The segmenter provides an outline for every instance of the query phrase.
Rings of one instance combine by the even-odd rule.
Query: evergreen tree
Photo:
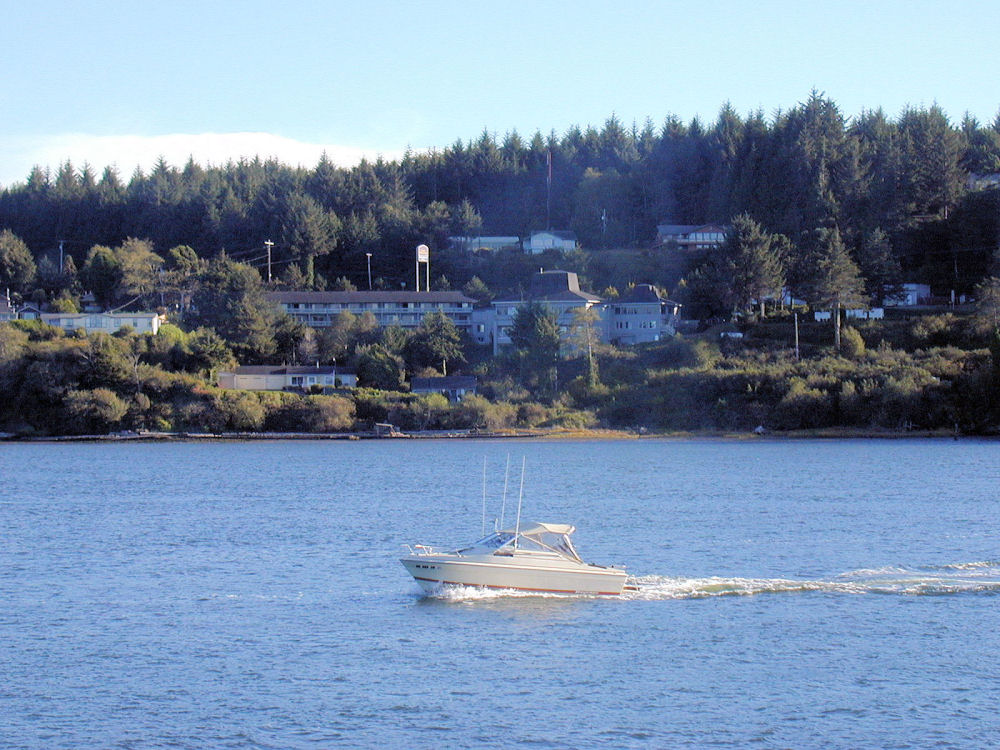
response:
[[[737,307],[747,310],[755,301],[759,304],[761,317],[765,315],[765,299],[780,298],[785,282],[784,260],[781,254],[783,246],[782,239],[768,233],[748,214],[742,214],[734,218],[723,251],[727,257],[727,266]]]
[[[36,265],[33,257],[28,247],[19,237],[9,230],[3,230],[0,234],[0,288],[22,293],[27,292],[36,275]]]
[[[841,309],[854,307],[866,304],[864,293],[864,282],[856,265],[847,251],[837,228],[819,231],[818,255],[815,282],[812,292],[812,298],[815,304],[832,309],[835,335],[835,348],[839,353],[841,346]]]

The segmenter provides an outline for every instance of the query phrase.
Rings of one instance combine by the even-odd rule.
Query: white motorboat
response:
[[[569,538],[576,529],[571,525],[546,523],[519,524],[514,527],[489,534],[468,547],[447,551],[421,545],[410,548],[410,554],[401,558],[401,562],[426,592],[433,592],[444,586],[463,586],[545,593],[607,595],[620,595],[625,585],[627,574],[622,568],[600,566],[582,561]]]

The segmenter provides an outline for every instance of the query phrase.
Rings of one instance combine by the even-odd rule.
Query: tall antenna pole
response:
[[[552,170],[552,151],[550,147],[547,153],[547,177],[546,181],[547,187],[546,212],[546,229],[551,230],[550,212],[551,194]]]
[[[484,455],[483,468],[482,501],[482,526],[481,537],[485,537],[486,517],[486,477],[487,459]]]
[[[504,522],[505,506],[507,493],[510,459],[510,455],[508,452],[505,472],[504,487],[500,519],[500,530],[503,529]]]
[[[367,263],[368,281],[369,291],[373,290],[372,289],[371,262],[372,252],[366,252]]]
[[[515,550],[517,547],[517,542],[519,535],[519,531],[521,512],[523,493],[523,489],[525,470],[526,457],[522,456],[522,468],[518,506],[515,530],[514,544]]]
[[[64,244],[64,240],[59,240],[59,251],[60,255],[59,266],[59,272],[62,273],[64,269],[64,250],[63,248]]]
[[[267,281],[269,285],[272,280],[271,263],[272,257],[271,253],[274,243],[269,239],[264,242],[267,249]]]

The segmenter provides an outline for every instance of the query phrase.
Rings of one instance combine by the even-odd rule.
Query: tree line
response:
[[[209,168],[190,161],[180,169],[160,160],[148,174],[138,170],[126,180],[111,167],[98,174],[90,166],[65,163],[53,172],[39,167],[0,194],[0,228],[9,229],[29,247],[40,278],[63,273],[67,257],[79,269],[93,246],[116,247],[132,237],[149,241],[157,253],[185,245],[201,260],[224,252],[261,270],[266,262],[265,240],[272,240],[271,268],[290,287],[323,289],[341,279],[360,287],[367,284],[366,254],[373,253],[376,285],[397,289],[410,279],[413,247],[422,241],[435,249],[436,268],[460,285],[472,277],[468,263],[443,251],[449,236],[485,233],[525,235],[536,228],[573,229],[588,250],[650,246],[659,222],[729,224],[734,216],[747,214],[767,232],[788,238],[792,268],[806,269],[834,230],[867,279],[872,273],[864,265],[895,264],[910,281],[929,281],[968,293],[986,273],[997,242],[1000,208],[996,191],[969,191],[968,176],[1000,173],[1000,118],[985,125],[968,116],[955,125],[939,107],[909,107],[894,118],[877,109],[848,118],[832,100],[814,91],[804,103],[769,116],[760,111],[743,116],[725,104],[714,123],[668,117],[661,123],[625,124],[612,114],[601,127],[572,127],[562,134],[490,133],[440,149],[340,169],[324,156],[311,170],[253,158]],[[8,272],[2,282],[17,289],[24,280]]]

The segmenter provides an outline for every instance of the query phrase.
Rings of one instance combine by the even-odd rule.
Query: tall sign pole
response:
[[[267,249],[267,281],[269,285],[272,280],[271,265],[271,261],[272,257],[271,252],[274,244],[270,239],[264,242]]]
[[[420,292],[420,263],[426,263],[426,287],[425,291],[430,291],[429,286],[429,249],[427,245],[423,244],[417,246],[416,251],[416,283],[417,291]]]

